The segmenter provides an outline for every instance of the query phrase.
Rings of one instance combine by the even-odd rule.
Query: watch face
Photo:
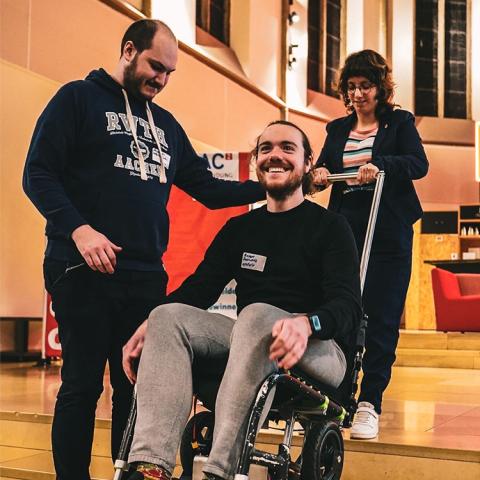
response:
[[[321,330],[321,325],[319,317],[317,315],[313,315],[309,317],[311,321],[311,325],[312,325],[314,331],[317,332]]]

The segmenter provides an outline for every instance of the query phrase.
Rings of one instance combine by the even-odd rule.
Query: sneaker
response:
[[[127,480],[172,480],[170,474],[166,470],[159,466],[154,464],[148,463],[138,463],[136,466],[136,470],[129,476]]]
[[[357,411],[355,415],[350,433],[350,439],[372,439],[378,437],[379,425],[379,415],[375,410],[373,405],[368,402],[359,402]]]

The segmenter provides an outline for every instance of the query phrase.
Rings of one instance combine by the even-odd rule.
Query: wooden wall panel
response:
[[[428,175],[422,179],[414,182],[416,190],[423,205],[430,204],[450,204],[456,210],[460,204],[478,203],[480,196],[480,190],[479,183],[475,182],[475,152],[474,147],[463,146],[435,145],[427,144],[425,149],[430,165]]]
[[[407,297],[405,309],[405,325],[407,329],[411,329],[428,330],[436,328],[435,315],[431,277],[431,271],[434,267],[424,263],[424,260],[436,260],[451,259],[451,254],[459,252],[459,239],[457,235],[437,234],[420,234],[420,222],[417,222],[414,227],[414,240],[412,270],[412,275]]]
[[[109,70],[114,68],[120,54],[120,42],[124,32],[130,23],[130,19],[97,0],[82,0],[81,2],[73,0],[44,0],[40,1],[32,1],[31,23],[30,60],[29,68],[38,73],[62,83],[77,79],[84,78],[89,71],[102,66]]]
[[[22,191],[21,182],[24,163],[33,129],[37,118],[50,98],[58,88],[59,84],[12,64],[0,60],[0,93],[2,100],[0,115],[0,200],[1,210],[0,249],[0,316],[17,316],[30,317],[41,316],[43,304],[42,258],[44,247],[44,220],[27,198]]]
[[[29,11],[30,0],[0,0],[0,57],[6,60],[27,68],[28,54],[29,32]]]
[[[225,100],[225,78],[186,54],[180,51],[177,69],[172,75],[166,88],[156,97],[155,102],[173,113],[188,134],[200,139],[205,142],[219,147],[223,147],[225,136],[225,121],[226,113],[223,108]]]
[[[320,153],[324,143],[326,136],[326,132],[325,128],[326,122],[322,122],[316,119],[303,115],[296,113],[290,112],[289,115],[288,120],[296,124],[302,128],[308,136],[314,152],[314,162],[316,161]]]
[[[255,145],[256,138],[271,121],[276,120],[280,118],[280,110],[260,98],[255,97],[245,90],[240,88],[232,82],[228,81],[226,87],[225,109],[226,115],[226,128],[225,145],[234,150],[250,151]]]

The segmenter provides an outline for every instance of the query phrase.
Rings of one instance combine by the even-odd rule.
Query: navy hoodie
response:
[[[166,207],[173,183],[211,209],[251,203],[265,197],[265,193],[256,182],[232,182],[215,179],[208,168],[208,162],[196,154],[181,126],[169,112],[149,101],[161,148],[159,152],[148,121],[145,101],[130,95],[128,97],[148,178],[144,181],[140,176],[139,157],[126,114],[126,105],[121,86],[102,69],[90,73],[85,80],[71,82],[62,87],[49,103],[37,122],[28,154],[23,177],[23,187],[27,195],[47,220],[46,233],[48,240],[46,256],[54,259],[75,262],[84,261],[71,238],[72,231],[84,224],[90,225],[124,250],[118,255],[117,268],[140,270],[162,270],[161,258],[168,244],[169,222]],[[167,178],[166,184],[159,181],[160,158],[162,158]]]

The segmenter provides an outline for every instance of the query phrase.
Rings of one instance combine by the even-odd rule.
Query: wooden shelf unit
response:
[[[459,255],[460,260],[464,252],[467,252],[469,248],[480,248],[480,234],[462,235],[462,229],[464,228],[468,231],[469,228],[478,229],[480,232],[480,204],[475,204],[459,205],[458,225],[459,245],[460,248]]]

